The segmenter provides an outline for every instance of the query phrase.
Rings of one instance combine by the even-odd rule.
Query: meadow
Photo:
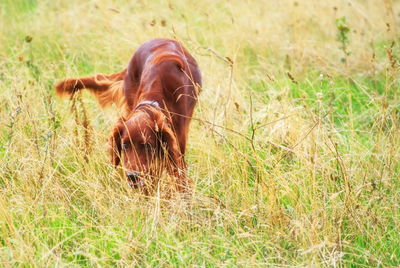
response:
[[[301,0],[263,1],[161,0],[157,1],[89,0],[0,0],[0,266],[47,267],[62,266],[249,267],[267,266],[356,267],[392,267],[400,265],[400,113],[399,57],[400,2],[395,0],[341,0],[323,1]],[[190,200],[177,197],[165,200],[161,192],[147,197],[129,188],[121,171],[110,166],[106,140],[117,117],[116,108],[101,109],[90,94],[84,92],[73,101],[60,99],[55,95],[54,84],[63,78],[117,72],[123,69],[140,43],[156,37],[174,38],[182,42],[199,62],[203,77],[203,87],[191,126],[186,158],[194,185]]]

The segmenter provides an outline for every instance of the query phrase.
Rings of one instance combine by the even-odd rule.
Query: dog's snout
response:
[[[126,173],[128,179],[128,183],[130,187],[136,188],[143,187],[145,185],[144,182],[141,177],[141,172],[135,171],[131,171]]]
[[[126,174],[129,180],[133,183],[137,183],[139,181],[140,177],[140,172],[134,171],[130,171],[132,172],[127,172]]]

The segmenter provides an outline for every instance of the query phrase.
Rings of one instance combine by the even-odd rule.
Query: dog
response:
[[[66,79],[55,85],[56,93],[61,96],[70,97],[80,89],[88,89],[95,96],[102,107],[106,107],[114,103],[124,107],[124,112],[113,128],[109,141],[110,147],[111,162],[116,168],[123,157],[122,166],[124,167],[129,185],[135,188],[143,187],[145,183],[144,176],[156,177],[164,170],[177,179],[178,189],[183,190],[188,186],[189,180],[186,174],[187,166],[184,158],[188,136],[189,126],[202,83],[200,69],[195,59],[178,41],[169,39],[153,39],[142,44],[134,54],[127,67],[121,72],[108,75],[100,74],[88,77]]]

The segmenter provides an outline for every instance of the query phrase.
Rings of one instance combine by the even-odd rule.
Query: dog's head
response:
[[[114,128],[113,133],[110,139],[111,150],[110,151],[112,164],[117,167],[123,158],[122,164],[126,172],[129,184],[136,188],[144,185],[142,178],[147,175],[157,176],[162,169],[166,168],[170,175],[179,171],[182,167],[183,163],[180,148],[175,134],[167,117],[158,109],[151,107],[144,107],[137,110],[126,120],[121,119]]]

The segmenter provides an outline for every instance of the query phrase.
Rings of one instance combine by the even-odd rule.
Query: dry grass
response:
[[[131,1],[93,0],[89,1],[3,0],[0,9],[0,260],[1,266],[134,266],[396,266],[400,264],[399,211],[400,119],[398,39],[400,7],[398,1],[226,1]],[[156,37],[178,38],[198,60],[204,77],[204,86],[191,128],[187,158],[194,183],[192,201],[178,196],[165,201],[160,192],[148,198],[130,189],[121,175],[109,165],[106,147],[107,137],[116,118],[114,109],[102,110],[87,93],[73,104],[55,97],[53,86],[61,78],[102,72],[113,73],[122,69],[141,42]],[[348,57],[340,48],[336,18],[345,17],[349,29]]]

